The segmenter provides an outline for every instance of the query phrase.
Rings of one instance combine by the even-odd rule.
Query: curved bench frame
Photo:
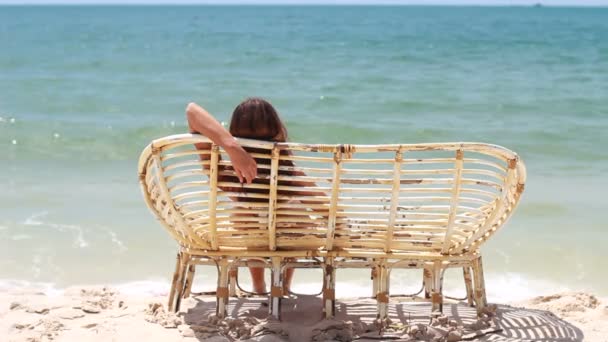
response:
[[[270,142],[238,139],[243,147],[269,151],[255,156],[268,158],[268,164],[257,164],[268,169],[268,184],[252,185],[268,191],[268,195],[257,193],[237,196],[268,198],[268,202],[245,208],[221,202],[218,197],[231,195],[221,189],[240,184],[227,184],[217,175],[230,173],[229,163],[221,159],[222,151],[205,137],[194,134],[179,134],[155,140],[142,151],[138,168],[141,188],[148,207],[179,245],[168,306],[178,312],[181,299],[190,295],[196,265],[214,265],[218,268],[217,301],[217,315],[223,318],[227,314],[228,297],[236,295],[237,268],[255,265],[270,268],[272,282],[269,297],[270,315],[280,319],[280,301],[284,294],[282,283],[284,270],[289,267],[321,267],[323,271],[323,299],[326,318],[335,314],[335,268],[368,268],[372,270],[373,294],[378,304],[378,319],[384,321],[388,316],[390,273],[395,268],[423,269],[423,286],[426,299],[432,301],[432,314],[441,314],[444,299],[442,292],[443,274],[447,268],[462,267],[467,293],[467,302],[481,312],[486,304],[482,260],[478,247],[505,224],[517,205],[523,191],[526,177],[525,166],[516,154],[500,146],[478,143],[413,144],[389,145],[320,145]],[[359,198],[342,196],[347,191],[381,192],[387,196],[379,199],[389,203],[366,215],[386,215],[379,219],[349,219],[347,210],[358,207],[346,201]],[[441,207],[425,204],[413,207],[400,207],[400,203],[411,199],[407,193],[449,191],[449,198],[441,213],[419,213],[416,209]],[[303,174],[284,174],[283,170],[297,167],[279,163],[284,159],[324,163],[329,166],[319,170],[330,173],[333,177],[314,177]],[[294,217],[317,228],[314,232],[324,231],[324,237],[313,241],[312,247],[298,248],[312,244],[306,236],[294,237],[282,232],[294,231],[280,226]],[[296,195],[284,196],[285,191],[297,192],[301,189],[325,193],[323,203],[313,205],[323,212],[319,215],[304,208],[306,201]],[[356,244],[348,240],[349,232],[359,225],[376,227],[368,222],[381,222],[381,229],[370,228],[356,237]],[[258,217],[249,226],[259,227],[251,230],[239,228],[233,214]],[[403,156],[413,152],[448,153],[452,157],[408,159]],[[448,163],[450,168],[401,170],[405,166],[429,164]],[[286,186],[276,179],[302,180],[315,185],[300,187]],[[367,169],[348,169],[348,163],[376,164],[385,166]],[[290,196],[302,200],[292,210],[284,198]],[[192,149],[194,143],[212,144],[208,151]],[[487,176],[489,180],[466,178],[469,172]],[[369,172],[370,176],[348,177],[348,173]],[[460,205],[464,201],[480,202],[475,208]],[[357,156],[377,153],[383,157],[366,159]],[[440,219],[412,220],[408,216],[435,217]],[[418,178],[406,177],[407,172],[414,174],[431,174]],[[429,241],[407,240],[418,235],[426,237]],[[468,154],[480,155],[492,159],[466,158]],[[326,182],[330,185],[322,188],[311,182]],[[440,197],[422,197],[427,203]],[[413,210],[411,214],[400,214],[398,210]],[[207,154],[203,160],[188,157]],[[466,169],[469,164],[477,165],[475,169]],[[187,208],[196,206],[203,209],[193,210]],[[428,184],[428,188],[420,188],[421,184]],[[433,223],[432,229],[423,225]],[[383,179],[379,174],[392,176]],[[307,152],[309,156],[295,156]],[[187,192],[194,187],[200,190]],[[189,151],[179,150],[189,146]]]

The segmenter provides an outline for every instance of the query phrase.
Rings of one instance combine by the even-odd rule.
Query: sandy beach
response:
[[[390,310],[391,325],[382,330],[374,323],[376,308],[374,300],[367,298],[338,299],[336,318],[331,320],[322,319],[321,298],[311,296],[284,299],[282,321],[268,320],[264,298],[230,298],[229,317],[221,320],[215,317],[215,299],[211,296],[194,296],[184,301],[181,312],[177,314],[167,312],[164,305],[167,296],[127,295],[109,287],[72,287],[59,294],[48,295],[41,292],[13,290],[0,293],[0,330],[4,341],[227,341],[239,340],[260,341],[349,341],[354,340],[441,341],[608,341],[608,304],[587,293],[565,293],[535,298],[522,302],[491,306],[481,319],[477,319],[474,309],[462,304],[447,304],[444,309],[445,317],[431,321],[429,317],[430,307],[425,303],[402,302],[400,298],[392,298]]]

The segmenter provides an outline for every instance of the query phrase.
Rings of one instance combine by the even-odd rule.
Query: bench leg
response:
[[[382,325],[388,318],[389,292],[390,273],[385,264],[378,265],[378,291],[376,295],[378,313],[378,317],[377,317]]]
[[[218,283],[216,295],[217,295],[217,300],[216,313],[217,317],[222,318],[226,317],[227,313],[227,309],[229,297],[229,293],[228,284],[229,279],[228,272],[230,264],[228,258],[223,257],[219,260],[218,265],[219,266]]]
[[[270,316],[276,320],[280,320],[280,307],[281,301],[283,294],[283,282],[282,261],[281,257],[272,257],[272,269],[271,273],[272,283],[270,295],[269,312]]]
[[[423,271],[423,278],[424,296],[427,300],[431,298],[432,284],[432,272],[429,268],[424,268]]]
[[[378,268],[374,266],[371,270],[372,290],[372,298],[375,298],[378,292],[378,279],[379,281],[378,272]]]
[[[443,297],[442,293],[443,277],[443,270],[441,261],[435,261],[433,265],[432,274],[432,287],[431,291],[432,311],[432,316],[438,316],[442,314],[443,310]]]
[[[464,268],[463,266],[463,272],[464,280],[466,288],[467,300],[468,305],[472,307],[474,306],[474,298],[472,280],[471,269],[469,266],[465,266]]]
[[[325,318],[330,318],[334,317],[335,313],[335,269],[333,265],[333,258],[329,257],[325,259],[324,272],[324,277],[323,300],[324,306]]]
[[[186,277],[188,272],[189,264],[191,258],[189,254],[182,253],[179,275],[178,280],[176,284],[176,297],[175,310],[173,311],[177,312],[180,310],[181,302],[183,295],[185,291],[185,287]]]
[[[192,264],[188,267],[184,288],[184,292],[182,298],[186,298],[190,295],[192,287],[195,270],[196,265]]]
[[[176,262],[176,263],[172,279],[171,288],[169,294],[167,309],[169,311],[174,309],[174,302],[177,285],[177,281],[178,281],[181,263],[181,259],[182,257],[181,253],[177,253]]]
[[[472,266],[474,279],[474,294],[475,302],[478,314],[481,314],[487,303],[485,285],[483,270],[482,259],[480,255],[477,259],[473,260]]]
[[[168,310],[178,312],[180,308],[182,296],[184,292],[184,285],[187,270],[189,263],[189,255],[179,252],[177,256],[176,262],[176,266],[173,277],[171,289],[169,295],[168,306]]]
[[[229,296],[232,297],[236,297],[236,291],[238,279],[238,266],[234,266],[230,268],[229,273]]]

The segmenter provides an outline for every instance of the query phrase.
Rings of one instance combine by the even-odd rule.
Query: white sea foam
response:
[[[126,295],[139,296],[144,296],[148,295],[157,296],[162,296],[168,294],[170,288],[170,284],[168,280],[158,279],[154,280],[149,280],[139,281],[124,283],[112,286],[122,293]]]
[[[28,226],[44,226],[52,228],[62,232],[70,231],[75,232],[75,238],[73,244],[75,247],[84,248],[88,247],[89,245],[88,241],[86,241],[84,235],[83,228],[77,225],[57,223],[47,221],[39,220],[48,216],[48,211],[43,211],[41,212],[35,213],[30,216],[23,221],[22,224]]]
[[[551,282],[540,279],[531,279],[520,274],[509,273],[505,274],[490,274],[486,275],[486,285],[487,295],[490,302],[503,303],[516,302],[538,296],[570,291],[574,290],[561,284]],[[336,294],[337,298],[351,298],[371,295],[372,291],[372,286],[371,281],[364,282],[358,281],[346,282],[339,279],[336,285]],[[444,287],[444,294],[457,297],[464,296],[465,291],[463,282],[453,281],[449,286]],[[293,289],[295,293],[311,293],[319,289],[320,283],[303,283],[301,284],[294,284]],[[394,294],[409,294],[416,293],[421,287],[421,281],[411,285],[392,290]]]
[[[25,292],[39,292],[43,293],[47,295],[58,295],[63,293],[63,289],[57,289],[53,283],[45,282],[32,282],[23,280],[9,279],[0,279],[0,292],[10,292],[14,291]]]
[[[491,274],[486,277],[486,284],[488,300],[493,303],[508,303],[517,302],[538,296],[572,291],[573,290],[560,284],[550,282],[540,279],[530,279],[519,274],[508,273],[504,274]],[[167,278],[152,278],[152,279],[128,282],[120,282],[94,285],[90,284],[75,285],[76,287],[109,286],[126,295],[133,296],[164,296],[168,294],[171,285]],[[35,282],[11,279],[0,279],[0,291],[35,291],[44,293],[48,295],[61,295],[65,289],[56,287],[54,283],[42,282]],[[336,296],[340,299],[371,296],[372,290],[371,282],[353,281],[349,282],[338,279],[336,286]],[[314,282],[299,282],[293,284],[292,289],[294,293],[309,294],[317,293],[321,288],[321,279]],[[194,283],[195,291],[208,291],[213,290],[216,281],[207,277],[197,276]],[[444,288],[444,295],[458,295],[464,293],[464,284],[455,284],[455,286]],[[420,287],[412,285],[411,292]]]
[[[15,234],[17,235],[11,236],[11,240],[15,241],[26,240],[33,238],[29,235],[25,234]]]
[[[582,280],[587,276],[587,272],[585,271],[584,266],[582,263],[578,262],[577,264],[576,262],[576,268],[577,272],[576,276],[575,276],[577,280]]]
[[[43,223],[50,227],[58,230],[62,232],[71,231],[75,232],[75,237],[73,243],[72,243],[74,247],[85,248],[89,246],[89,243],[85,239],[83,230],[81,226],[75,225],[62,224],[50,223]]]
[[[487,295],[490,301],[497,302],[514,302],[537,296],[570,291],[575,290],[562,284],[541,279],[527,277],[521,274],[511,273],[506,273],[502,274],[496,273],[490,273],[486,275],[486,283]]]
[[[81,248],[85,248],[89,246],[89,244],[84,238],[84,234],[82,230],[83,229],[78,226],[70,226],[67,228],[72,229],[73,229],[77,232],[77,236],[73,244],[78,247]]]
[[[125,283],[95,284],[88,284],[84,283],[75,285],[71,285],[67,287],[58,287],[55,283],[47,282],[40,282],[12,279],[0,279],[0,292],[15,292],[19,293],[26,292],[36,292],[43,293],[50,296],[56,296],[61,295],[69,288],[82,288],[106,286],[111,287],[117,290],[121,293],[130,296],[164,296],[168,294],[170,289],[170,284],[168,279],[159,278],[155,279],[129,282]]]
[[[23,221],[23,224],[29,226],[36,226],[41,225],[44,223],[42,222],[37,219],[42,218],[48,215],[48,211],[43,211],[41,212],[35,213],[30,216]]]
[[[39,278],[42,270],[40,266],[41,262],[41,257],[38,255],[34,255],[33,258],[31,268],[34,278]]]
[[[113,231],[109,229],[105,228],[104,228],[109,235],[111,239],[112,243],[114,243],[118,248],[121,252],[124,252],[128,250],[128,249],[120,239],[119,241],[117,234]]]

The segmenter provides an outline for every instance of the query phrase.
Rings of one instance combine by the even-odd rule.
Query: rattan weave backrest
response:
[[[147,204],[175,239],[184,247],[214,250],[242,249],[269,250],[307,250],[460,254],[474,249],[502,226],[518,203],[525,181],[525,167],[516,154],[499,146],[475,143],[380,145],[318,145],[265,142],[241,139],[240,143],[257,159],[259,176],[253,184],[242,186],[234,176],[228,156],[218,146],[198,151],[193,144],[210,141],[201,135],[183,134],[155,140],[142,153],[139,168],[141,184]]]

